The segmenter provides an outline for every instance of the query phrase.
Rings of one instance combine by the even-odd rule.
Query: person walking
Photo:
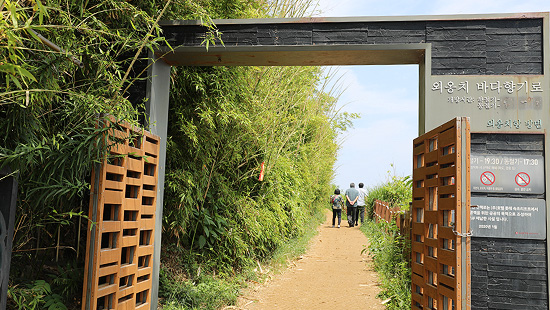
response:
[[[358,225],[359,218],[360,216],[360,220],[362,226],[363,225],[364,219],[365,209],[366,203],[365,198],[366,200],[367,193],[366,189],[363,188],[364,184],[359,182],[359,186],[358,190],[359,194],[358,196],[356,212],[355,221],[355,225]]]
[[[333,229],[335,226],[335,220],[337,216],[338,218],[338,228],[340,228],[341,222],[342,209],[344,204],[344,200],[340,194],[340,190],[335,188],[334,195],[331,195],[330,199],[333,211],[332,224]]]
[[[358,197],[359,193],[355,186],[354,182],[350,183],[350,188],[346,190],[345,194],[346,198],[347,214],[347,218],[349,226],[350,227],[354,227],[355,221],[355,215]]]

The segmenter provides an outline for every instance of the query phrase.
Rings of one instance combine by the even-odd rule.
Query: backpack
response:
[[[332,195],[331,198],[331,203],[332,207],[339,207],[341,208],[342,204],[342,199],[340,195]],[[340,208],[336,208],[338,209]]]

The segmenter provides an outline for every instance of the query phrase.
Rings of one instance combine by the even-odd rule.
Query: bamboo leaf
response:
[[[11,2],[7,1],[5,2],[7,7],[10,12],[10,16],[14,28],[18,28],[18,18],[16,10],[17,2]]]
[[[32,81],[36,82],[37,81],[35,77],[27,70],[25,68],[18,66],[17,65],[17,69],[20,74],[21,75],[27,78]]]
[[[40,0],[36,0],[36,6],[38,7],[39,17],[39,24],[42,25],[43,25],[43,21],[45,16],[47,16],[47,10],[45,6],[44,6]]]
[[[199,248],[201,248],[201,249],[205,246],[206,242],[206,238],[202,235],[200,235],[199,238]]]
[[[9,77],[11,78],[11,79],[18,88],[21,89],[23,88],[21,84],[18,79],[14,76]]]
[[[38,41],[36,42],[41,42],[40,38],[39,38],[33,30],[32,28],[27,28],[26,31],[29,34],[35,39]]]

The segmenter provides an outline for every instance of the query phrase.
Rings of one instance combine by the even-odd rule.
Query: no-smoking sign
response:
[[[487,186],[490,186],[494,184],[496,179],[495,175],[491,172],[490,171],[486,171],[482,173],[480,177],[481,183]]]
[[[472,153],[470,159],[471,191],[479,193],[517,193],[544,194],[546,189],[545,182],[545,161],[543,155],[515,154],[478,154]]]
[[[529,184],[531,180],[529,174],[528,174],[524,172],[521,172],[516,175],[515,180],[516,184],[521,187],[525,187]]]

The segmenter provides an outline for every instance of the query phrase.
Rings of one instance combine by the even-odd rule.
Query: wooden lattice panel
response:
[[[114,129],[109,130],[110,157],[95,168],[92,177],[90,212],[89,217],[95,223],[90,223],[89,227],[82,308],[86,310],[119,309],[150,309],[151,298],[153,251],[158,168],[159,138],[143,130],[124,124],[113,124]]]
[[[412,309],[470,309],[464,298],[464,284],[469,283],[469,260],[467,256],[469,243],[468,235],[469,229],[469,164],[469,153],[470,147],[469,122],[467,118],[457,118],[421,136],[414,140],[413,163],[413,190],[411,247],[412,287]]]

